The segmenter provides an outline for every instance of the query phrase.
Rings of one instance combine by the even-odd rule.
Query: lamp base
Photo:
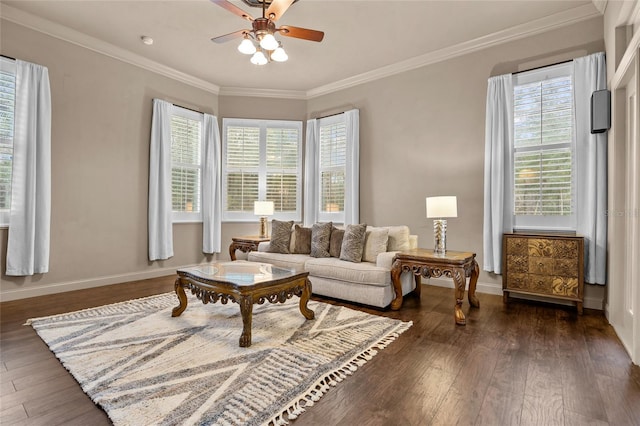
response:
[[[434,219],[434,253],[444,255],[446,252],[446,237],[447,219]]]
[[[262,216],[261,218],[260,216],[260,235],[259,233],[260,238],[267,238],[268,236],[268,227],[267,218],[266,216]]]

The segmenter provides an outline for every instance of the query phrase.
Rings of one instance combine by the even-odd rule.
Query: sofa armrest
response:
[[[379,253],[376,259],[376,266],[391,270],[392,264],[395,257],[397,253],[400,253],[397,251],[392,251],[388,252]]]
[[[410,235],[409,238],[409,243],[410,249],[413,249],[418,248],[418,236],[416,235]]]
[[[258,251],[261,252],[267,252],[268,248],[269,248],[270,242],[268,241],[263,241],[265,242],[260,242],[258,246]]]

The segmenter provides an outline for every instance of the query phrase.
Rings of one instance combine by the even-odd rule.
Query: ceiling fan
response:
[[[262,65],[272,60],[281,62],[286,61],[288,57],[281,44],[274,36],[277,33],[284,36],[319,42],[323,40],[324,32],[305,28],[284,25],[276,29],[275,23],[296,0],[272,0],[267,8],[267,0],[253,0],[262,6],[262,17],[254,18],[249,14],[227,0],[209,0],[232,13],[252,22],[252,28],[240,30],[210,39],[216,43],[222,43],[239,38],[244,38],[238,48],[241,53],[252,54],[251,63]],[[258,44],[257,48],[254,43]]]

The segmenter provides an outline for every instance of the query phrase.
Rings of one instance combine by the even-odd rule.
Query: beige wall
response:
[[[419,236],[420,246],[430,247],[432,240],[432,222],[425,217],[425,197],[432,195],[458,195],[459,218],[449,219],[448,248],[475,251],[482,265],[482,237],[485,99],[487,77],[604,51],[602,18],[598,18],[548,33],[519,40],[309,100],[217,96],[93,52],[3,21],[2,30],[2,53],[49,67],[54,104],[53,124],[52,229],[50,273],[32,278],[12,278],[2,275],[1,292],[24,288],[52,286],[77,281],[86,286],[100,283],[96,278],[120,275],[127,277],[209,260],[201,252],[201,225],[174,225],[175,257],[165,262],[147,262],[147,224],[148,146],[152,97],[159,97],[223,117],[239,117],[301,120],[356,107],[361,113],[361,221],[373,225],[407,224]],[[257,233],[258,223],[224,223],[222,231],[223,252],[219,258],[229,258],[225,248],[232,236]],[[500,278],[483,272],[479,281],[499,288]],[[6,250],[6,230],[0,230],[1,249]]]
[[[437,195],[456,195],[458,199],[458,218],[448,219],[447,244],[448,249],[476,252],[482,268],[482,243],[485,104],[487,83],[489,77],[565,60],[604,50],[602,18],[597,18],[558,30],[512,42],[313,99],[308,102],[309,115],[322,115],[340,105],[349,104],[360,109],[360,188],[361,194],[360,207],[361,221],[374,225],[407,224],[419,238],[420,247],[431,247],[433,239],[432,222],[426,218],[425,197]],[[497,287],[501,285],[500,276],[482,272],[479,281]],[[594,289],[601,297],[602,289]]]
[[[50,273],[30,277],[9,277],[4,275],[5,255],[1,262],[1,290],[7,296],[7,291],[26,290],[41,287],[49,291],[57,285],[77,282],[77,286],[90,286],[115,280],[120,275],[134,277],[140,273],[202,262],[205,258],[201,251],[202,243],[201,224],[182,224],[174,226],[174,258],[163,262],[149,263],[147,259],[147,215],[149,146],[152,100],[156,97],[205,112],[218,114],[218,96],[207,92],[12,23],[1,21],[2,53],[48,67],[52,96],[52,196]],[[6,250],[7,229],[0,231],[2,251]]]

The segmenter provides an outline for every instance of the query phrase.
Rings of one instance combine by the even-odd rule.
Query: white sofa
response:
[[[409,228],[405,226],[384,227],[389,229],[389,238],[387,251],[378,254],[375,262],[365,262],[357,263],[341,260],[335,257],[315,258],[307,254],[287,254],[267,252],[269,242],[260,243],[257,251],[249,252],[248,257],[249,261],[266,263],[286,268],[293,268],[309,272],[309,276],[314,294],[382,308],[387,307],[395,297],[395,293],[390,274],[393,260],[398,251],[417,247],[417,236],[409,234]],[[401,279],[403,296],[409,293],[415,289],[415,281],[413,275],[409,272],[402,272]],[[291,247],[293,251],[295,241],[292,236]]]

